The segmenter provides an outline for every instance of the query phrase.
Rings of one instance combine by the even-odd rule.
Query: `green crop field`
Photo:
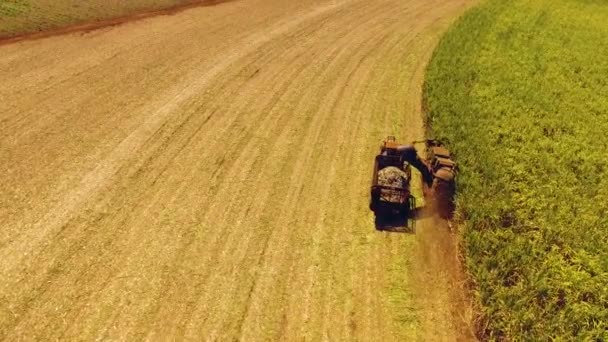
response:
[[[161,9],[183,4],[197,2],[193,0],[147,0],[125,1],[79,0],[0,0],[0,38],[4,38],[22,34],[55,29],[70,25],[92,21],[110,19],[115,17],[128,15],[136,12]]]
[[[456,23],[440,44],[429,67],[425,87],[425,99],[433,135],[449,142],[461,167],[457,202],[464,252],[480,313],[479,332],[482,338],[491,340],[570,341],[608,341],[608,2],[600,0],[560,0],[512,1],[488,0],[471,10]]]

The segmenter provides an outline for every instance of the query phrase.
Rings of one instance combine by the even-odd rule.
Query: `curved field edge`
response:
[[[428,123],[436,137],[447,141],[460,165],[457,202],[463,253],[473,286],[480,317],[477,331],[483,340],[608,340],[608,252],[605,247],[608,240],[608,169],[606,165],[608,120],[608,43],[608,4],[594,0],[518,1],[508,2],[489,0],[466,12],[442,39],[427,70],[424,97]]]
[[[0,44],[4,41],[10,42],[26,38],[38,38],[75,31],[86,31],[108,26],[118,25],[136,19],[140,19],[152,16],[175,13],[188,8],[213,5],[223,2],[225,0],[142,0],[117,2],[109,6],[106,1],[96,0],[88,0],[84,1],[70,0],[51,1],[47,0],[13,0],[0,2]]]

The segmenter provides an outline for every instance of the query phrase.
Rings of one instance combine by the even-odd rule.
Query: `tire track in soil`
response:
[[[324,145],[318,141],[321,130],[329,130],[326,128],[322,128],[327,126],[328,119],[335,123],[331,127],[336,126],[336,121],[338,124],[336,129],[342,131],[346,125],[339,124],[342,120],[338,120],[327,115],[324,119],[325,123],[318,127],[317,132],[312,134],[312,138],[308,138],[303,144],[297,144],[308,148],[299,154],[307,154],[305,158],[308,162],[301,163],[302,158],[297,158],[298,163],[303,166],[310,165],[311,160],[314,149],[310,147]],[[326,83],[335,85],[329,93],[328,98],[332,98],[334,102],[326,102],[326,109],[322,108],[318,111],[325,113],[334,113],[337,103],[344,93],[344,85],[348,83],[348,81],[352,75],[347,75],[344,81],[336,82],[334,81]],[[276,269],[280,267],[279,261],[283,261],[283,267],[288,267],[289,264],[280,259],[280,256],[290,255],[282,253],[276,251],[286,249],[280,245],[272,249],[274,256],[268,258],[270,259],[274,258],[278,260],[271,266],[265,269],[272,269],[275,273]],[[361,37],[362,32],[355,31],[349,34],[350,35],[341,36],[342,40],[349,42],[350,48],[356,51],[360,49],[357,47],[353,46],[353,41],[351,35],[354,37]],[[280,220],[279,227],[283,227],[281,234],[275,234],[279,236],[287,234],[286,229],[290,226]],[[299,184],[301,184],[295,188],[300,190],[304,179],[313,179],[314,174],[307,177],[300,176],[295,178],[300,178]],[[368,41],[374,39],[373,29],[370,26],[365,33],[372,37],[368,37],[364,38]],[[288,203],[287,207],[295,205],[296,197],[287,197],[292,199],[286,203]],[[332,181],[332,177],[327,177],[324,187],[329,188],[329,186]],[[341,56],[336,57],[344,60],[345,58],[344,48],[341,47]],[[287,214],[282,215],[281,218],[286,220],[285,215],[292,217],[292,212],[287,212]],[[329,169],[333,169],[332,163],[324,163]],[[335,67],[329,68],[338,70],[343,68],[339,68]],[[283,292],[286,291],[285,285],[282,286]],[[259,313],[251,316],[254,317],[259,317]],[[301,168],[296,165],[295,170],[299,170]],[[347,61],[349,62],[353,58],[348,57]],[[292,192],[293,195],[300,191]],[[319,113],[315,119],[320,117]],[[273,277],[269,277],[269,282]],[[371,17],[379,16],[376,14]],[[294,201],[293,205],[289,202]],[[308,172],[314,169],[310,168]],[[273,245],[277,245],[280,243],[276,243]],[[276,272],[278,273],[284,273],[286,272]],[[263,299],[259,300],[263,303]],[[349,26],[347,25],[339,25],[342,26]],[[334,93],[337,95],[330,95]],[[369,25],[363,25],[366,27]]]
[[[146,36],[147,29],[165,27],[168,32],[205,32],[205,21],[180,23],[180,15],[212,15],[243,24],[240,30],[218,23],[215,33],[192,35],[193,44],[164,40],[168,52],[174,46],[178,71],[152,102],[138,104],[139,117],[116,116],[117,125],[131,129],[109,152],[92,154],[98,168],[82,168],[81,182],[68,185],[64,198],[38,206],[51,210],[24,215],[19,223],[24,229],[1,246],[0,301],[8,304],[0,312],[0,338],[121,339],[309,339],[446,340],[470,338],[456,327],[467,319],[454,316],[461,303],[452,299],[451,277],[428,277],[425,266],[441,272],[457,265],[440,263],[456,252],[427,250],[444,245],[440,225],[425,220],[422,233],[416,236],[376,234],[367,205],[369,167],[379,141],[391,133],[409,141],[424,135],[419,108],[419,91],[423,68],[440,31],[464,8],[465,1],[340,1],[307,0],[297,4],[251,0],[251,5],[234,3],[126,25],[93,35],[27,43],[21,57],[50,52],[54,46],[101,43],[116,32],[140,37],[135,47],[123,42],[110,48],[128,57],[146,49],[159,32]],[[51,101],[50,93],[91,78],[93,73],[103,75],[109,61],[103,57],[65,82],[37,87],[42,78],[14,91],[30,90],[43,104]],[[45,139],[25,125],[39,117],[31,104],[0,113],[0,117],[16,122],[26,152]],[[414,295],[405,303],[415,309],[412,322],[400,322],[402,306],[390,304],[393,269],[408,272],[406,288]],[[146,72],[145,59],[130,57],[128,80]],[[433,299],[414,283],[436,281],[449,286],[433,288]],[[205,53],[205,49],[224,39],[228,44]],[[61,75],[59,64],[48,72]],[[200,64],[190,60],[200,51]],[[170,59],[159,67],[169,71]],[[0,88],[0,94],[12,95],[10,90]],[[75,99],[87,104],[86,94]],[[8,54],[11,66],[19,60]],[[110,144],[101,134],[99,144]],[[108,109],[116,101],[108,97]]]
[[[302,104],[307,105],[309,105],[310,100],[306,101],[300,101],[300,104],[297,108],[296,106],[295,112],[299,112],[304,108],[300,108],[302,107]],[[284,139],[289,139],[289,136],[284,136],[286,137],[280,136],[276,139],[279,141],[286,140]],[[307,146],[311,144],[304,144],[296,142],[293,142],[293,145],[302,146]],[[282,143],[280,142],[276,144],[278,145],[282,145]],[[331,54],[333,53],[328,53],[329,56],[333,55]],[[287,129],[283,131],[289,131],[289,129]],[[269,159],[273,159],[275,158],[271,158]],[[338,50],[340,49],[335,49]],[[266,167],[261,167],[264,168]]]

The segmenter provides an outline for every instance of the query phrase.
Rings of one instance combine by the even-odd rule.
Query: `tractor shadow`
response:
[[[376,230],[378,231],[394,233],[416,234],[416,221],[420,219],[426,218],[432,216],[432,211],[425,207],[419,207],[414,210],[408,217],[404,216],[382,217],[376,217],[374,222]]]

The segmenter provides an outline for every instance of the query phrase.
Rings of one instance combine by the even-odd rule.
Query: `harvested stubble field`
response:
[[[368,206],[371,171],[379,142],[391,133],[406,141],[425,136],[419,102],[424,69],[440,34],[467,5],[466,1],[339,0],[325,1],[247,0],[188,10],[173,16],[161,16],[106,29],[0,46],[0,276],[0,340],[186,339],[195,340],[465,340],[471,338],[468,323],[469,310],[463,297],[454,242],[444,223],[433,216],[421,218],[415,235],[376,232]]]
[[[606,162],[608,157],[608,24],[608,4],[604,1],[572,1],[568,0],[508,1],[491,0],[472,10],[457,23],[440,44],[427,73],[426,92],[432,126],[436,135],[450,141],[461,167],[458,201],[459,213],[464,223],[467,266],[477,287],[477,299],[484,317],[479,333],[492,340],[569,341],[608,341],[608,170]]]

